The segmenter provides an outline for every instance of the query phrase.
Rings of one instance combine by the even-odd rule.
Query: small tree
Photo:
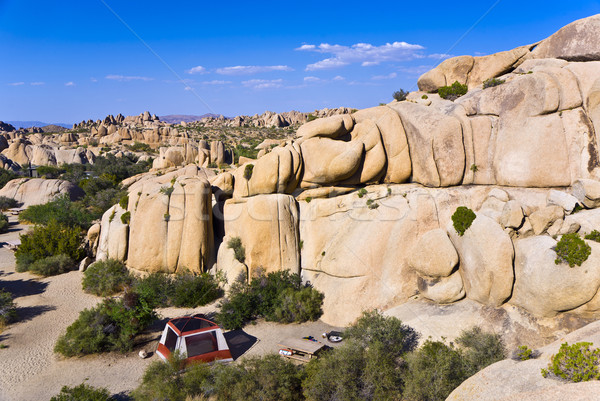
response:
[[[402,90],[404,89],[399,89],[399,90],[394,92],[393,94],[393,98],[398,101],[402,101],[406,100],[407,96],[410,92],[406,91]]]
[[[556,265],[562,262],[568,263],[570,267],[579,266],[588,258],[591,253],[591,247],[582,240],[577,233],[564,234],[561,239],[557,244],[555,250],[557,254],[555,261]]]
[[[452,216],[453,225],[455,229],[459,236],[463,236],[466,230],[469,228],[476,217],[476,214],[472,210],[468,208],[460,205]]]

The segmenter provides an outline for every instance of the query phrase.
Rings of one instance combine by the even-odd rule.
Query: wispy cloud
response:
[[[25,84],[25,82],[15,82],[11,83],[8,83],[9,86],[20,86]]]
[[[281,79],[268,80],[258,79],[251,79],[253,80],[242,81],[242,85],[254,89],[263,89],[278,88],[282,87],[283,80]]]
[[[338,75],[336,76],[331,80],[336,81],[343,81],[346,79],[342,76]]]
[[[432,65],[423,65],[419,66],[407,67],[401,67],[397,70],[408,75],[421,75],[435,67]]]
[[[155,78],[140,76],[132,76],[116,75],[112,74],[106,76],[105,79],[112,80],[114,80],[122,82],[126,82],[139,80],[140,81],[151,81]]]
[[[38,82],[31,82],[30,85],[33,86],[40,86],[45,84],[45,82],[41,82],[42,81]]]
[[[435,53],[427,56],[427,58],[435,59],[440,60],[449,58],[453,57],[452,55],[443,53]]]
[[[204,74],[208,72],[205,67],[201,66],[197,66],[185,71],[187,72],[185,73],[192,74]]]
[[[311,83],[321,82],[324,81],[320,78],[312,76],[308,76],[303,78],[304,82]]]
[[[231,84],[232,82],[233,81],[219,80],[212,80],[210,81],[204,81],[200,82],[200,85],[222,85]]]
[[[67,82],[63,85],[70,87],[75,86],[75,83],[72,81],[68,81],[70,82]]]
[[[377,75],[372,77],[371,79],[374,80],[384,80],[393,79],[397,77],[397,73],[393,72],[392,73],[385,75]]]
[[[91,76],[90,81],[96,83],[94,82],[98,82],[98,79],[94,78],[96,77],[92,77]]]
[[[425,48],[420,45],[403,42],[393,42],[378,46],[366,43],[358,43],[351,46],[338,45],[338,44],[333,45],[325,43],[318,45],[305,44],[295,49],[299,51],[310,51],[324,54],[328,54],[332,56],[324,59],[312,64],[307,65],[306,70],[309,71],[341,67],[354,63],[361,63],[362,66],[372,66],[377,65],[383,62],[396,61],[404,61],[416,58],[422,56],[419,52]]]
[[[249,75],[266,72],[281,71],[293,71],[294,69],[286,65],[275,65],[271,66],[236,66],[217,68],[216,73],[223,75]]]

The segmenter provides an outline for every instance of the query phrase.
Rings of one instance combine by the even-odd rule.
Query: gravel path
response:
[[[164,320],[153,325],[143,337],[145,341],[128,354],[112,353],[65,359],[53,353],[55,341],[77,317],[81,310],[92,307],[102,299],[85,293],[81,289],[82,273],[75,271],[48,278],[39,278],[32,274],[15,272],[14,253],[3,246],[0,250],[0,287],[13,293],[18,307],[19,320],[8,326],[0,335],[0,342],[8,348],[0,349],[0,401],[47,401],[65,385],[74,386],[85,382],[90,385],[107,388],[114,394],[125,393],[137,387],[147,366],[158,358],[154,353],[159,335],[164,325]],[[250,348],[242,346],[243,357],[278,352],[277,342],[286,337],[317,336],[334,328],[319,321],[313,323],[284,325],[267,322],[262,322],[245,326],[243,335],[255,337],[255,342]],[[159,310],[159,315],[170,318],[190,314],[214,312],[216,304],[194,309],[168,308]],[[16,240],[26,227],[14,225],[9,233],[0,235],[0,243]],[[153,353],[149,359],[140,359],[137,354],[141,348]]]

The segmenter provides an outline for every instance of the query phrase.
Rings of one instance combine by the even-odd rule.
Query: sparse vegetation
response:
[[[52,397],[49,401],[110,401],[114,399],[106,388],[96,388],[83,383],[73,387],[63,386],[59,394]]]
[[[77,320],[67,328],[66,333],[60,336],[55,346],[54,351],[68,357],[111,351],[127,352],[133,348],[133,338],[156,318],[156,314],[149,305],[147,300],[141,297],[136,292],[126,292],[121,299],[107,298],[93,309],[84,309]]]
[[[551,375],[573,382],[589,381],[593,379],[596,380],[600,379],[600,349],[590,349],[593,343],[587,342],[580,342],[573,344],[563,343],[560,348],[558,353],[552,356],[551,361],[547,368],[541,370],[542,376],[546,378]]]
[[[456,80],[452,85],[448,86],[443,86],[438,89],[438,95],[444,99],[453,101],[462,96],[466,94],[468,90],[467,84],[461,84]]]
[[[85,209],[81,204],[71,201],[68,195],[63,195],[50,202],[43,204],[30,206],[19,215],[19,221],[29,223],[47,225],[52,220],[62,225],[70,227],[78,227],[85,230],[89,228],[94,216]]]
[[[131,214],[128,210],[127,212],[124,212],[121,216],[121,222],[124,224],[128,225],[130,224]]]
[[[7,216],[2,213],[0,213],[0,233],[4,233],[8,232],[9,228],[9,221]]]
[[[506,81],[501,79],[495,78],[491,78],[484,81],[483,82],[483,89],[484,89],[497,86],[502,84]]]
[[[84,273],[82,281],[82,286],[84,291],[98,296],[109,296],[120,292],[132,284],[133,280],[133,276],[129,272],[123,263],[113,259],[108,259],[95,262],[88,267]]]
[[[584,237],[585,239],[590,240],[597,242],[600,242],[600,233],[598,230],[594,230],[588,234]]]
[[[360,198],[364,197],[367,193],[367,190],[364,188],[360,188],[357,193],[357,196]]]
[[[399,90],[394,92],[393,94],[393,98],[398,101],[402,101],[406,100],[407,95],[411,92],[407,91],[404,91],[403,89],[399,89]]]
[[[533,352],[529,347],[525,345],[522,345],[518,347],[515,355],[517,359],[523,361],[531,359],[534,357]]]
[[[470,168],[470,170],[474,173],[478,172],[479,170],[478,166],[476,164],[472,164]]]
[[[476,217],[476,214],[472,210],[468,208],[460,205],[452,216],[453,226],[458,234],[459,236],[463,236],[466,230],[469,228]]]
[[[247,180],[250,180],[252,176],[254,165],[252,164],[247,164],[244,169],[243,177]]]
[[[4,196],[0,196],[0,210],[4,211],[9,209],[18,207],[19,206],[19,202],[12,198],[11,198]]]
[[[422,99],[428,99],[428,95],[424,94],[423,94],[421,98]]]
[[[5,326],[15,320],[17,315],[16,310],[16,306],[13,301],[12,293],[0,289],[0,331]]]
[[[313,121],[317,119],[318,117],[314,115],[311,113],[309,113],[307,117],[307,122]]]
[[[241,238],[237,237],[233,237],[228,241],[227,246],[228,248],[233,249],[235,257],[235,258],[238,262],[243,263],[245,262],[245,249],[243,245],[242,246]]]
[[[557,255],[555,262],[557,264],[564,262],[568,263],[570,267],[579,266],[584,262],[585,262],[591,253],[591,248],[584,240],[580,238],[578,233],[564,234],[555,247],[555,251]]]
[[[244,279],[233,283],[226,299],[221,304],[217,319],[222,326],[228,330],[241,328],[245,323],[258,317],[263,317],[268,320],[289,322],[294,321],[299,322],[318,319],[322,313],[321,309],[323,295],[311,287],[301,283],[300,277],[296,274],[291,274],[287,271],[278,271],[265,275],[260,273],[253,277],[249,285]]]
[[[32,273],[43,276],[51,276],[68,272],[76,268],[77,264],[68,255],[61,254],[52,256],[37,260],[30,265],[28,269]]]

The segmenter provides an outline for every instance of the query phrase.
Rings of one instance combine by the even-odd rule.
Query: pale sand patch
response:
[[[32,274],[15,272],[14,253],[3,246],[0,250],[0,287],[15,293],[15,301],[18,307],[19,319],[0,334],[0,341],[9,347],[0,351],[0,401],[21,401],[48,400],[65,385],[74,386],[85,382],[93,386],[106,387],[113,394],[130,391],[138,386],[147,366],[158,358],[154,353],[163,324],[157,324],[143,336],[148,342],[139,345],[131,352],[125,354],[113,353],[65,359],[53,353],[55,341],[77,317],[81,310],[92,307],[102,300],[81,290],[82,273],[75,271],[48,278],[38,278]],[[287,337],[301,337],[311,335],[319,339],[322,332],[336,329],[319,321],[310,323],[285,325],[262,321],[245,327],[244,332],[259,339],[242,357],[278,352],[277,342]],[[158,310],[159,314],[165,318],[171,318],[188,314],[209,313],[216,310],[217,302],[211,305],[194,309],[170,308]],[[18,239],[24,226],[12,226],[16,230],[0,235],[0,243]],[[141,348],[153,353],[150,358],[140,359],[137,354]],[[10,221],[17,221],[12,216]]]

